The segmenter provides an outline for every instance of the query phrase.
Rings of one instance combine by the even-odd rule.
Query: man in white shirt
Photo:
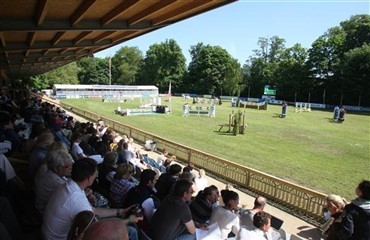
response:
[[[272,240],[272,237],[270,232],[269,231],[271,224],[271,215],[263,211],[259,211],[254,215],[253,220],[254,228],[250,229],[245,228],[245,226],[241,226],[240,230],[237,236],[236,240],[250,239],[251,240]]]
[[[80,211],[92,211],[100,217],[108,217],[121,216],[126,214],[130,208],[126,209],[95,208],[91,206],[85,194],[84,189],[92,184],[96,177],[97,173],[97,164],[93,159],[87,158],[82,158],[73,164],[71,176],[72,179],[58,188],[49,200],[44,213],[44,218],[42,228],[42,232],[44,240],[65,240],[72,224],[73,220]],[[137,221],[140,219],[136,218],[132,214],[126,222]],[[137,232],[136,234],[136,240],[137,238]]]

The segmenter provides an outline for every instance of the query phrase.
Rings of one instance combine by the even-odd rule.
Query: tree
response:
[[[141,62],[143,59],[143,55],[141,51],[136,47],[130,47],[124,46],[119,49],[116,53],[112,59],[112,80],[115,84],[119,84],[126,85],[135,84],[135,80],[139,70]]]
[[[274,36],[269,39],[267,38],[259,38],[258,43],[259,49],[254,50],[254,55],[250,57],[246,64],[243,68],[248,70],[249,75],[250,79],[248,80],[247,87],[248,91],[250,90],[252,97],[261,97],[263,91],[264,85],[270,85],[275,86],[277,83],[279,62],[283,53],[285,49],[285,40],[276,36]]]
[[[168,90],[170,80],[174,91],[178,90],[180,85],[182,84],[182,80],[186,69],[186,60],[179,45],[177,44],[175,40],[171,39],[159,44],[154,44],[150,46],[143,61],[140,67],[141,71],[138,76],[138,83],[143,84],[152,84],[158,87],[160,92],[164,92]]]
[[[365,44],[361,47],[355,48],[345,53],[340,65],[338,67],[343,74],[342,75],[343,80],[342,91],[346,95],[347,101],[353,104],[358,104],[360,107],[362,102],[366,106],[370,106],[370,49],[370,45]]]
[[[51,88],[55,84],[78,84],[78,80],[77,76],[78,68],[76,62],[73,62],[58,68],[54,69],[51,71],[35,76],[30,77],[23,80],[28,84],[30,88],[34,88],[39,90],[44,89]]]
[[[278,69],[276,73],[277,87],[277,99],[283,99],[292,101],[295,100],[295,96],[307,96],[312,91],[313,85],[309,77],[309,72],[308,67],[306,63],[308,56],[307,50],[299,44],[295,44],[293,47],[285,49],[281,54],[280,62],[279,60],[278,65]]]
[[[242,70],[240,64],[236,59],[232,59],[227,67],[225,75],[226,76],[226,80],[222,86],[224,90],[224,92],[228,94],[230,96],[235,96],[233,95],[239,96],[245,87],[245,85],[243,79]]]
[[[192,59],[188,68],[188,73],[186,77],[186,83],[192,83],[190,91],[202,94],[221,95],[223,88],[226,84],[227,81],[237,82],[241,82],[240,70],[236,70],[236,66],[240,67],[226,50],[218,46],[203,45],[203,43],[199,43],[196,45],[191,47],[190,52]],[[229,84],[227,87],[229,91],[235,88]]]
[[[104,59],[95,57],[85,57],[77,61],[77,64],[79,68],[78,77],[81,84],[108,84],[109,82],[109,78],[108,59]]]

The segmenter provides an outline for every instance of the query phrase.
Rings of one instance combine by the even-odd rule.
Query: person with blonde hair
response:
[[[345,199],[337,195],[331,194],[326,197],[326,207],[328,211],[330,214],[331,218],[326,225],[327,227],[323,230],[323,234],[326,240],[335,240],[339,239],[336,236],[336,235],[341,226],[343,210],[347,202]]]
[[[111,184],[110,191],[110,195],[112,202],[112,207],[121,207],[127,194],[130,189],[135,187],[134,183],[130,181],[132,173],[134,168],[131,164],[119,164],[117,168],[116,175],[115,173],[114,179]]]

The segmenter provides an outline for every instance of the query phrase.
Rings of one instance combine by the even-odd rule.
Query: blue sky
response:
[[[248,58],[253,54],[253,50],[258,48],[257,42],[260,36],[269,38],[276,35],[286,40],[285,47],[290,47],[299,42],[304,48],[309,48],[314,40],[325,33],[330,27],[339,26],[341,21],[347,20],[352,16],[358,14],[370,14],[370,0],[349,0],[345,1],[315,0],[308,1],[304,0],[298,0],[294,1],[286,0],[281,1],[273,0],[266,1],[250,0],[241,0],[225,6],[174,24],[136,38],[95,54],[95,56],[100,57],[113,56],[118,49],[123,46],[132,46],[137,47],[145,54],[151,44],[164,42],[167,39],[174,39],[178,43],[189,64],[190,58],[189,51],[190,47],[200,42],[214,46],[218,45],[225,49],[243,65]]]

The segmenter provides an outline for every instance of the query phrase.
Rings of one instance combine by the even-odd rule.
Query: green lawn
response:
[[[235,136],[217,132],[220,124],[228,123],[228,116],[231,110],[237,111],[239,108],[231,108],[230,102],[226,102],[222,105],[216,107],[216,118],[200,117],[196,116],[182,117],[182,105],[186,102],[192,104],[192,100],[185,100],[181,98],[172,98],[172,114],[162,114],[124,117],[114,114],[114,109],[119,105],[123,108],[137,108],[140,100],[129,100],[125,103],[104,103],[99,99],[62,100],[64,102],[85,109],[120,122],[163,137],[172,141],[186,145],[267,173],[312,189],[328,194],[333,193],[341,195],[349,199],[354,198],[354,190],[360,180],[365,179],[370,179],[370,115],[346,114],[346,121],[341,124],[331,122],[332,112],[318,111],[294,113],[294,107],[289,107],[287,117],[283,119],[275,117],[282,109],[278,106],[270,105],[267,111],[263,110],[245,109],[247,126],[246,135]],[[162,104],[169,104],[163,97]]]

